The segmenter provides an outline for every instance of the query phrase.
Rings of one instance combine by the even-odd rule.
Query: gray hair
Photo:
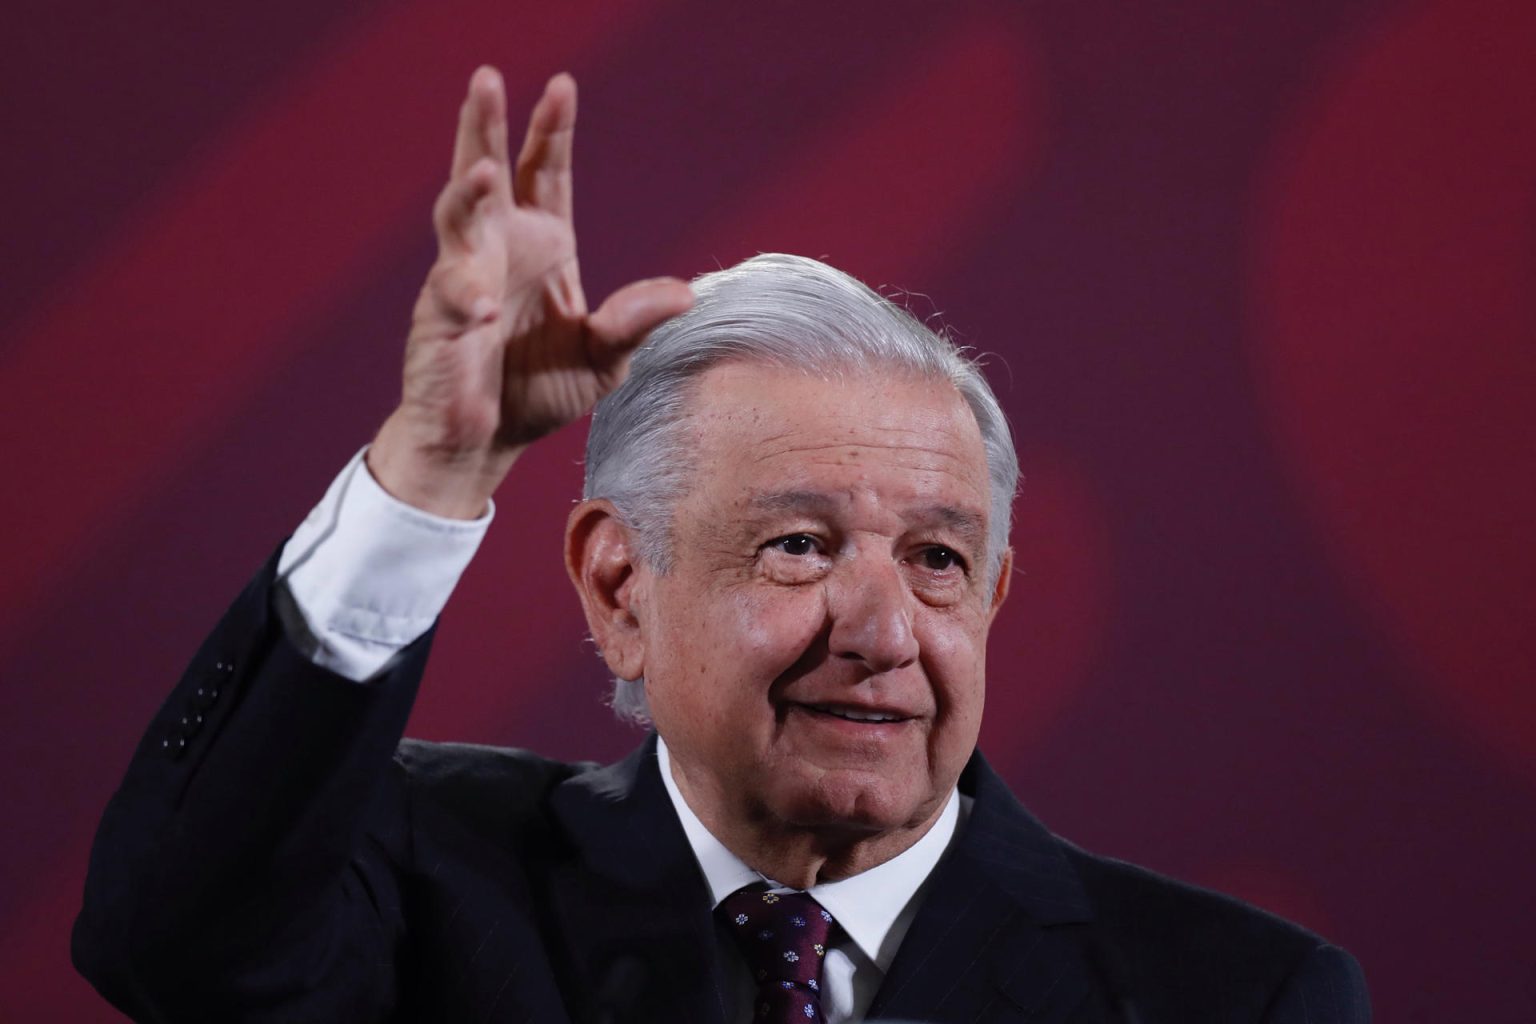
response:
[[[586,450],[584,498],[607,498],[636,535],[640,555],[654,571],[665,573],[672,565],[672,512],[688,483],[689,451],[682,432],[697,379],[714,366],[737,360],[832,376],[854,370],[888,369],[950,382],[968,404],[979,427],[988,468],[990,500],[987,560],[989,588],[995,583],[1007,545],[1019,466],[1006,419],[977,362],[947,337],[850,276],[814,259],[782,254],[764,254],[693,280],[695,303],[689,311],[660,325],[633,357],[627,379],[595,407]],[[643,680],[617,680],[611,704],[619,717],[648,722]]]

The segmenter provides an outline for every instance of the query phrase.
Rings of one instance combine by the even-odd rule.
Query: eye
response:
[[[817,546],[815,538],[806,534],[800,533],[785,536],[769,542],[767,547],[773,548],[791,556],[802,557],[815,553]]]
[[[764,543],[759,550],[757,564],[765,579],[779,584],[792,585],[812,583],[824,577],[831,567],[832,560],[826,552],[826,539],[810,533],[799,532],[784,535]]]
[[[939,545],[935,545],[924,548],[919,554],[917,560],[922,567],[935,572],[943,572],[956,568],[965,569],[965,563],[959,554],[952,549]]]

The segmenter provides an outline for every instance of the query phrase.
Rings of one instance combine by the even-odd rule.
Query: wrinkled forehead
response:
[[[697,472],[758,491],[794,490],[797,479],[857,481],[875,475],[887,485],[909,474],[916,489],[938,486],[976,490],[985,505],[986,459],[979,428],[970,408],[951,381],[901,369],[849,367],[834,374],[757,363],[735,362],[720,364],[701,375],[688,403],[681,439],[690,452]]]

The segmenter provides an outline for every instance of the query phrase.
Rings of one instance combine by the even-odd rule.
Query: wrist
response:
[[[489,500],[525,446],[496,450],[455,450],[422,439],[419,432],[411,429],[398,410],[387,419],[365,455],[366,465],[376,482],[392,497],[425,512],[448,518],[470,520],[480,518],[487,510]]]

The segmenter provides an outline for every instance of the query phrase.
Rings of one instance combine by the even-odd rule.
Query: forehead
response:
[[[806,492],[835,496],[877,491],[885,501],[944,501],[986,509],[987,473],[984,450],[974,416],[952,383],[903,372],[852,370],[831,378],[757,363],[733,362],[712,368],[701,377],[690,403],[686,437],[694,452],[694,492],[725,492],[747,504],[768,495]]]

